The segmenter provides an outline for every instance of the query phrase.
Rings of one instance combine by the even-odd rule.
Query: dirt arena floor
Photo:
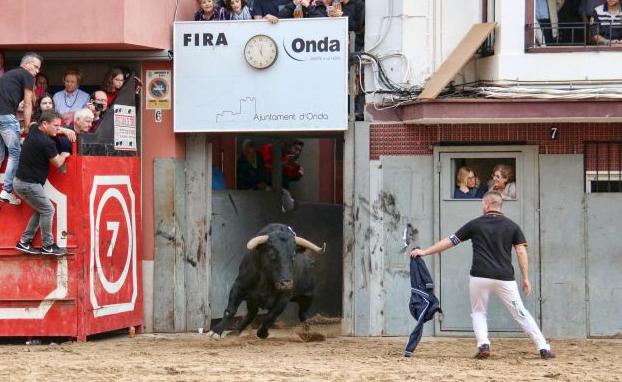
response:
[[[95,339],[85,343],[66,342],[61,344],[25,345],[21,343],[0,342],[0,381],[237,381],[517,381],[622,381],[622,340],[568,340],[551,342],[558,358],[547,361],[542,361],[526,339],[493,339],[493,357],[488,360],[473,360],[474,344],[472,339],[424,338],[412,359],[404,358],[402,353],[406,338],[362,338],[338,337],[319,342],[303,342],[292,329],[271,330],[271,337],[262,341],[247,331],[240,337],[228,337],[218,340],[192,333],[176,335],[146,334],[131,338],[122,334]]]

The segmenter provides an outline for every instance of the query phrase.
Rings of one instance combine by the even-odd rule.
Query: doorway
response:
[[[436,165],[435,178],[435,240],[439,240],[454,233],[464,224],[482,214],[481,197],[482,192],[469,198],[460,198],[455,193],[459,171],[465,168],[472,172],[479,180],[478,185],[483,191],[487,190],[492,176],[492,169],[498,165],[503,165],[513,173],[516,193],[504,201],[503,210],[505,215],[520,225],[527,239],[529,256],[529,276],[533,291],[530,297],[523,296],[525,305],[538,321],[539,314],[539,277],[538,168],[538,152],[536,146],[457,146],[445,147],[441,146],[434,149],[434,156]],[[472,331],[468,287],[470,266],[472,259],[471,243],[465,243],[452,249],[448,253],[438,257],[436,276],[440,290],[440,298],[444,314],[437,328],[437,335],[460,335]],[[521,331],[498,299],[492,297],[488,311],[488,319],[489,331],[508,335]],[[516,279],[520,279],[520,272],[515,254],[513,260]]]

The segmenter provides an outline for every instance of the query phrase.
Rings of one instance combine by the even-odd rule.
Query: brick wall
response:
[[[538,145],[540,154],[580,154],[584,152],[584,142],[597,142],[613,141],[622,142],[622,124],[618,123],[606,124],[591,124],[587,123],[565,124],[548,124],[515,124],[419,125],[392,124],[372,125],[370,132],[370,159],[377,159],[382,155],[404,156],[415,155],[431,155],[434,145],[445,143],[464,143],[464,145],[477,144],[506,144],[510,143],[534,145]],[[608,153],[602,149],[603,145],[599,145],[598,158],[599,167],[603,169],[604,163],[608,163],[609,169],[621,169],[621,160],[618,154],[620,145],[611,145]],[[595,169],[596,163],[596,149],[590,148],[587,153],[588,169]],[[552,127],[557,129],[555,139],[552,138]]]

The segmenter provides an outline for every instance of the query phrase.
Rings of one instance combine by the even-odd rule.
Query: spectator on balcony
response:
[[[246,0],[225,0],[225,20],[254,20],[254,14],[251,9],[247,6]]]
[[[344,16],[348,17],[348,27],[350,32],[355,32],[355,51],[362,51],[364,47],[365,10],[365,3],[361,0],[340,0],[340,6],[333,5],[333,0],[316,1],[316,7],[318,11],[322,16],[333,17],[340,17]]]
[[[38,121],[41,116],[42,112],[48,110],[54,110],[55,108],[54,102],[52,97],[49,93],[44,93],[43,95],[37,98],[35,111],[34,114],[33,121]],[[32,125],[34,123],[34,122],[30,124]]]
[[[557,22],[557,8],[555,0],[536,0],[536,19],[539,26],[536,30],[536,33],[541,32],[541,35],[538,35],[537,38],[541,45],[546,45],[554,42],[554,36],[556,39],[558,33]],[[556,21],[552,24],[553,19]]]
[[[295,18],[295,11],[297,7],[302,11],[301,18],[325,17],[324,15],[317,10],[315,6],[311,4],[311,0],[292,0],[292,2],[281,9],[277,17],[281,19],[286,19]]]
[[[5,55],[3,51],[0,51],[0,78],[4,74],[6,70],[5,67]]]
[[[37,99],[44,95],[48,93],[48,86],[49,82],[47,77],[46,75],[42,73],[38,73],[35,78],[35,84],[34,93]]]
[[[92,126],[89,131],[92,132],[96,131],[103,117],[104,113],[108,110],[107,99],[107,94],[101,90],[97,90],[91,94],[90,100],[87,104],[87,108],[92,112],[94,116]]]
[[[286,6],[291,3],[291,0],[254,0],[254,9],[255,19],[263,19],[267,20],[272,23],[278,22],[278,15],[281,10]]]
[[[62,136],[56,136],[56,148],[59,153],[65,152],[72,153],[72,142],[76,140],[78,135],[81,133],[89,132],[91,128],[94,118],[93,112],[88,108],[84,108],[74,112],[74,120],[71,124],[68,129],[61,130],[60,135],[64,130],[68,130],[74,134],[70,138],[67,133]],[[64,167],[60,172],[64,172]]]
[[[13,179],[17,170],[21,151],[20,138],[20,124],[17,117],[17,112],[19,105],[23,100],[23,106],[24,126],[29,126],[31,121],[33,104],[33,93],[35,77],[41,67],[43,60],[41,56],[35,53],[29,52],[24,55],[18,68],[7,71],[0,79],[0,136],[2,140],[0,144],[0,164],[4,160],[5,146],[7,147],[9,156],[6,167],[3,189],[0,193],[0,200],[17,206],[22,201],[13,194]]]
[[[64,89],[54,94],[53,98],[55,106],[55,110],[63,116],[63,121],[65,125],[69,125],[73,120],[73,113],[85,106],[89,98],[89,94],[80,89],[79,89],[83,76],[80,70],[74,68],[70,68],[65,71],[63,77]]]
[[[593,16],[595,8],[600,5],[603,4],[604,0],[581,0],[579,9],[579,13],[584,23],[589,23],[592,16]]]
[[[620,0],[607,0],[602,4],[596,7],[595,8],[590,23],[592,24],[591,31],[593,44],[602,45],[618,44],[622,42],[622,11],[620,5]]]
[[[224,10],[221,6],[216,4],[216,0],[197,0],[200,9],[196,11],[194,15],[194,21],[209,21],[224,20]]]
[[[107,103],[108,109],[113,104],[119,91],[123,86],[125,82],[125,74],[123,70],[119,67],[115,67],[108,72],[105,77],[102,85],[102,89],[107,95]]]
[[[52,221],[55,211],[54,207],[46,193],[43,186],[48,176],[50,163],[57,168],[63,165],[69,153],[58,153],[53,137],[57,135],[61,128],[61,116],[57,112],[49,110],[42,113],[40,121],[34,125],[25,141],[14,183],[16,192],[31,206],[34,211],[24,231],[16,245],[16,249],[27,254],[34,255],[44,254],[48,255],[61,256],[66,254],[66,249],[57,247],[52,232]],[[33,247],[32,242],[36,232],[40,227],[41,233],[42,246],[40,250]]]

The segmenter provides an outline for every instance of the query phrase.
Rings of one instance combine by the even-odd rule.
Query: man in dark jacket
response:
[[[498,296],[516,321],[535,344],[542,359],[555,358],[547,342],[534,319],[523,305],[514,276],[514,270],[512,264],[512,246],[516,251],[522,276],[521,285],[526,296],[532,293],[528,275],[527,243],[520,227],[501,213],[503,201],[502,195],[495,191],[488,191],[482,199],[483,215],[467,223],[454,234],[425,249],[416,249],[411,252],[411,257],[432,255],[446,250],[467,240],[472,240],[473,252],[473,260],[470,273],[469,290],[472,313],[473,327],[477,341],[478,351],[475,357],[481,359],[490,358],[490,345],[487,326],[487,307],[490,294],[492,293]]]

